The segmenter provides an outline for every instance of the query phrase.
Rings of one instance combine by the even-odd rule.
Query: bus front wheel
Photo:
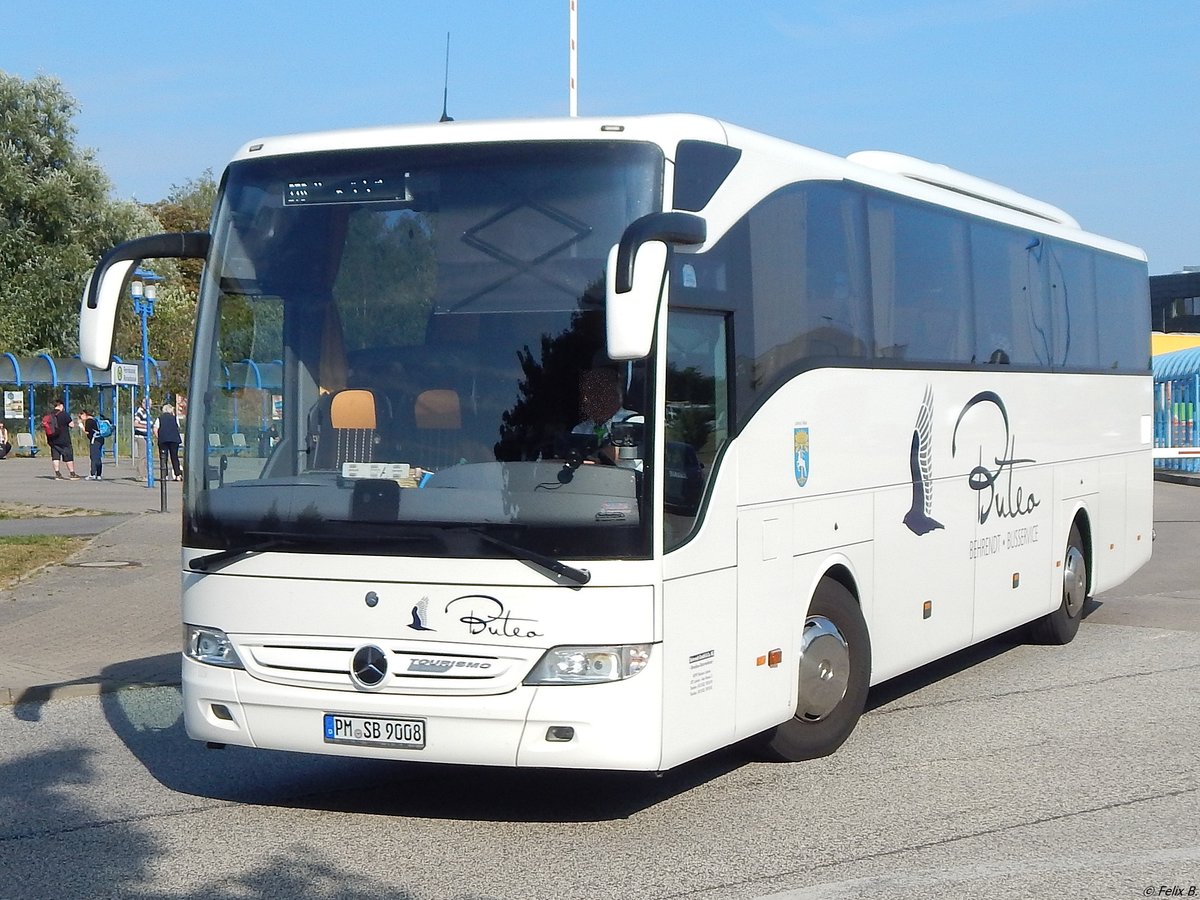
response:
[[[870,643],[868,631],[856,598],[844,585],[826,578],[820,583],[811,603],[801,639],[797,708],[792,718],[761,735],[761,747],[768,758],[784,761],[800,761],[830,755],[849,737],[865,708],[870,680]]]
[[[1063,562],[1063,590],[1061,603],[1055,611],[1031,623],[1030,629],[1034,641],[1045,644],[1068,644],[1075,636],[1079,627],[1088,593],[1088,569],[1083,540],[1077,524],[1073,524],[1071,529]]]

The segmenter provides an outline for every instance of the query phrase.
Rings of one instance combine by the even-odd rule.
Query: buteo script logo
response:
[[[978,524],[985,524],[993,513],[999,518],[1016,518],[1031,514],[1041,503],[1031,489],[1027,493],[1023,485],[1014,484],[1013,473],[1017,465],[1037,462],[1032,458],[1017,458],[1015,452],[1016,437],[1011,435],[1007,410],[1001,398],[993,392],[985,391],[977,394],[964,406],[957,419],[952,437],[952,455],[956,455],[958,430],[965,417],[975,408],[992,408],[998,413],[1003,432],[1000,438],[1001,451],[991,457],[996,468],[990,469],[983,464],[984,450],[982,443],[979,449],[979,464],[968,474],[968,483],[971,489],[977,492]]]

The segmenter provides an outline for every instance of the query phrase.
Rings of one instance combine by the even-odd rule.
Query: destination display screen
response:
[[[285,206],[317,205],[372,202],[412,202],[412,197],[408,187],[408,172],[401,178],[368,175],[354,178],[314,178],[287,182],[283,200]]]

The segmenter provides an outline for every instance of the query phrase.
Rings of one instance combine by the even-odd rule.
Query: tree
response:
[[[158,363],[163,379],[162,390],[167,393],[185,392],[190,374],[196,309],[202,261],[189,259],[143,260],[144,265],[163,278],[157,287],[158,297],[154,315],[148,322],[150,352]],[[156,222],[156,231],[178,232],[207,231],[218,187],[212,171],[208,169],[197,178],[187,180],[181,185],[173,185],[166,199],[144,207]],[[141,359],[140,320],[133,313],[131,304],[119,311],[114,343],[118,354],[127,360]]]
[[[135,203],[110,200],[110,182],[89,151],[76,146],[72,119],[79,107],[56,78],[40,75],[28,82],[0,71],[0,348],[23,355],[40,352],[69,356],[77,352],[78,303],[86,274],[105,251],[123,240],[162,230],[152,213]]]
[[[181,185],[173,185],[166,199],[149,205],[149,210],[161,224],[163,231],[170,232],[208,231],[218,187],[211,168],[204,171],[198,178],[188,179]],[[200,272],[202,264],[201,260],[179,260],[177,265],[186,285],[194,294],[198,293]]]

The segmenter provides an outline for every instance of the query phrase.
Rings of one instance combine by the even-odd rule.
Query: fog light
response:
[[[223,704],[211,704],[211,710],[215,718],[225,721],[233,721],[233,717],[228,707]]]
[[[573,739],[575,731],[572,726],[551,726],[547,728],[546,739],[549,742],[569,742]]]

